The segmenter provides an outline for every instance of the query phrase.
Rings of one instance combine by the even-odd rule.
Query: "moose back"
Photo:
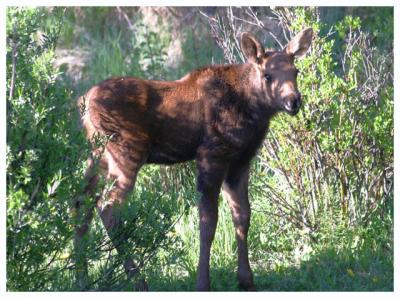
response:
[[[200,254],[197,275],[197,290],[210,290],[210,278],[209,274],[210,250],[216,229],[218,213],[218,199],[221,187],[231,209],[238,247],[238,280],[241,287],[248,290],[255,290],[248,258],[247,235],[250,223],[250,207],[248,197],[249,164],[264,139],[271,117],[281,110],[295,116],[301,105],[301,96],[297,88],[297,71],[293,61],[307,52],[312,39],[312,29],[305,29],[296,35],[282,51],[265,50],[259,41],[249,33],[241,34],[241,48],[247,60],[245,64],[212,66],[193,71],[178,81],[155,81],[129,77],[111,78],[91,88],[78,102],[86,108],[81,118],[89,140],[93,141],[94,135],[99,134],[110,138],[103,149],[94,148],[92,156],[88,161],[86,193],[95,197],[95,188],[101,174],[114,182],[112,189],[100,198],[94,198],[96,207],[109,236],[118,252],[124,256],[126,273],[134,279],[137,290],[147,290],[148,286],[140,275],[138,267],[129,255],[129,247],[125,246],[124,234],[117,232],[122,228],[119,214],[128,194],[133,188],[139,170],[145,163],[172,164],[196,159],[198,172],[197,188],[201,195],[199,202]],[[87,266],[83,253],[83,238],[90,224],[94,207],[82,208],[83,204],[78,197],[75,204],[78,221],[75,237],[77,276],[78,283],[84,288],[87,277]]]

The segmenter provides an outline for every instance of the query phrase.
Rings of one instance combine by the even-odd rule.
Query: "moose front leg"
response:
[[[218,198],[222,182],[226,167],[216,159],[207,155],[207,151],[200,151],[197,158],[198,176],[198,191],[200,192],[201,196],[199,203],[199,213],[200,221],[199,225],[200,229],[200,253],[197,276],[197,291],[210,291],[210,253],[212,242],[214,238],[218,217]]]
[[[218,193],[205,192],[202,196],[199,203],[200,231],[200,254],[198,267],[197,284],[197,290],[202,291],[206,291],[210,290],[210,280],[209,271],[210,257],[210,253],[212,242],[214,238],[218,217]]]
[[[227,199],[231,209],[232,217],[235,229],[238,249],[238,270],[237,274],[239,283],[239,286],[247,290],[255,290],[253,279],[253,275],[249,264],[248,253],[247,236],[250,224],[250,206],[248,196],[249,164],[239,166],[231,165],[228,171],[222,187],[223,189],[223,197]]]

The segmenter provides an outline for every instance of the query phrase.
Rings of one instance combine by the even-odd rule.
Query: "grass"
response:
[[[343,234],[336,230],[336,235],[321,235],[325,240],[309,246],[304,247],[304,239],[293,241],[294,248],[281,251],[270,249],[285,237],[290,238],[301,232],[293,230],[272,242],[250,242],[250,260],[252,267],[256,286],[259,291],[393,291],[393,257],[391,247],[379,242],[374,242],[373,235],[366,230],[354,229],[349,229]],[[161,264],[154,264],[146,274],[151,291],[193,291],[195,287],[198,246],[197,211],[194,207],[190,213],[179,223],[176,230],[182,240],[183,253],[175,257],[172,264],[163,264],[169,268],[160,270]],[[227,204],[221,199],[216,237],[212,247],[211,274],[211,286],[213,291],[239,291],[236,280],[236,252],[233,228],[230,219],[230,213]],[[269,218],[264,215],[255,214],[252,221],[251,234],[264,235],[263,226],[270,224],[274,225],[274,218]],[[363,233],[364,244],[356,247],[353,240],[358,238]],[[159,254],[174,255],[174,246],[167,251],[163,251]]]
[[[278,238],[268,238],[266,233],[282,233],[276,229],[276,219],[253,212],[250,234],[250,260],[254,275],[254,280],[258,291],[393,291],[393,256],[391,243],[386,243],[384,239],[390,239],[391,235],[386,233],[391,227],[381,223],[381,239],[376,234],[377,230],[371,227],[331,231],[330,236],[323,232],[316,243],[307,242],[307,238],[299,236],[301,232],[295,229],[289,229]],[[155,257],[146,265],[144,273],[151,291],[194,291],[196,283],[196,272],[199,250],[199,240],[197,208],[193,205],[175,226],[174,235],[178,240],[172,245],[160,249]],[[218,227],[212,248],[211,269],[211,287],[213,291],[239,291],[236,279],[236,247],[228,204],[221,197],[220,202]],[[106,278],[98,284],[98,290],[132,290],[132,283],[123,276],[119,283],[109,284]],[[108,270],[103,261],[102,265],[92,266],[91,276],[99,276]],[[290,243],[283,251],[279,242]],[[264,204],[268,205],[268,201],[264,199]]]

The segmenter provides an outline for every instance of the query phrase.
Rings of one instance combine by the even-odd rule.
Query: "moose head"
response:
[[[285,111],[292,115],[298,114],[301,104],[301,95],[298,90],[297,85],[297,80],[298,70],[294,64],[294,59],[304,56],[311,44],[313,33],[311,28],[307,28],[296,35],[287,45],[282,51],[265,50],[259,41],[253,36],[246,32],[241,35],[241,46],[248,63],[252,64],[256,74],[253,78],[253,91],[255,91],[259,100],[267,101],[269,107],[273,108],[277,111]]]

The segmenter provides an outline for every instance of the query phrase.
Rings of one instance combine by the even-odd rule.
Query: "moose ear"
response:
[[[288,44],[285,49],[286,53],[290,55],[293,55],[298,58],[301,57],[306,54],[307,51],[310,46],[312,39],[313,35],[313,31],[312,28],[307,28],[298,33]]]
[[[244,55],[248,61],[255,62],[257,63],[261,57],[265,54],[265,52],[264,48],[258,40],[250,34],[246,32],[243,32],[241,36],[241,48]]]

